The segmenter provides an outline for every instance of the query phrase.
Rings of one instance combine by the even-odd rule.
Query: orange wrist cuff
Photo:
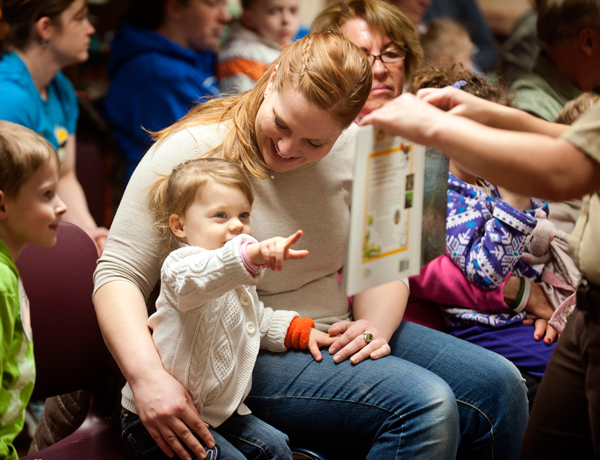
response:
[[[303,318],[295,317],[289,325],[284,344],[286,348],[307,349],[309,340],[311,328],[314,328],[315,324],[313,320],[307,317]]]

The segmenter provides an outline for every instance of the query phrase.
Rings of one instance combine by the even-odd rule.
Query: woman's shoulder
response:
[[[200,124],[190,125],[171,134],[159,143],[156,150],[172,149],[176,149],[184,147],[195,147],[199,154],[206,153],[222,143],[232,124],[225,122],[220,123]]]
[[[143,184],[151,178],[155,179],[157,174],[169,174],[174,167],[184,162],[203,155],[209,152],[223,142],[226,130],[222,123],[188,126],[173,133],[155,143],[141,161],[132,177],[133,183],[137,183],[137,176],[144,177]]]
[[[37,92],[34,86],[29,73],[26,67],[16,54],[12,53],[3,55],[0,59],[0,100],[3,102],[0,105],[0,112],[12,111],[15,107],[19,107],[23,104],[32,99],[34,95],[33,91]]]

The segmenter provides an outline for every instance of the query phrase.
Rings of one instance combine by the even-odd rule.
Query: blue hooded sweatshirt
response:
[[[144,130],[157,131],[169,126],[182,117],[194,106],[208,97],[218,97],[219,93],[214,74],[215,54],[210,51],[200,53],[181,46],[153,31],[125,24],[111,44],[111,57],[108,68],[110,83],[104,106],[106,118],[111,127],[120,152],[125,162],[125,183],[128,181],[138,163],[152,144],[151,136]]]

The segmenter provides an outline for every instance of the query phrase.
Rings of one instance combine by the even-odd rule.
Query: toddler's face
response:
[[[251,206],[246,196],[238,186],[223,184],[210,180],[199,190],[194,201],[183,217],[179,217],[180,227],[172,226],[174,234],[188,244],[210,250],[221,248],[225,243],[241,233],[251,235],[250,220]]]
[[[253,3],[249,9],[244,11],[245,24],[255,31],[261,36],[281,44],[289,42],[297,34],[299,27],[299,16],[298,12],[299,0],[258,0]]]
[[[15,197],[5,198],[4,203],[7,217],[2,221],[4,227],[8,234],[12,244],[16,247],[21,247],[29,242],[46,247],[53,246],[56,242],[57,230],[63,214],[68,210],[57,194],[59,175],[57,161],[45,161],[20,188]]]

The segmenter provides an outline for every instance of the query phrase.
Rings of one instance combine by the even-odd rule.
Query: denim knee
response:
[[[425,393],[427,405],[423,408],[427,411],[427,415],[424,414],[420,423],[429,433],[431,441],[442,446],[454,446],[454,449],[458,448],[460,419],[455,395],[449,386],[440,379],[432,382]]]
[[[256,460],[292,460],[292,454],[289,445],[289,438],[285,433],[275,428],[252,414],[241,416],[237,414],[234,414],[215,430],[244,455],[246,458]]]

